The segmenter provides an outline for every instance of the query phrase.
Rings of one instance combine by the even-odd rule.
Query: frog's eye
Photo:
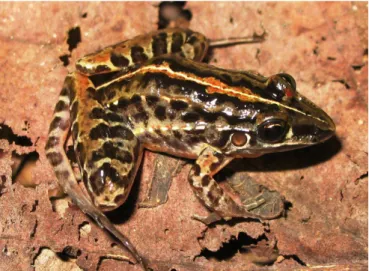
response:
[[[281,73],[281,74],[274,75],[269,78],[268,83],[267,89],[267,94],[273,99],[277,101],[287,101],[294,96],[295,96],[296,90],[296,83],[292,76],[288,75],[290,74]]]
[[[294,91],[295,89],[296,91],[296,82],[292,76],[288,74],[284,73],[282,73],[277,75],[281,76],[286,82],[288,82]]]
[[[281,141],[285,135],[288,127],[285,121],[280,119],[270,119],[265,121],[258,126],[258,131],[257,131],[259,138],[263,141],[270,143],[275,143]]]
[[[241,132],[236,132],[232,135],[231,140],[232,144],[238,147],[244,146],[248,141],[248,138],[246,134]]]

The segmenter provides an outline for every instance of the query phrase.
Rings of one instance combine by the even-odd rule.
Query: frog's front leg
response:
[[[129,194],[142,158],[143,149],[139,141],[127,124],[129,122],[124,117],[100,106],[96,105],[93,109],[88,108],[87,112],[79,113],[86,118],[85,123],[80,129],[78,138],[77,151],[79,143],[83,151],[79,156],[81,167],[83,170],[83,177],[86,187],[94,202],[94,204],[104,211],[109,211],[117,208],[125,202]]]
[[[215,212],[212,216],[205,220],[205,223],[209,223],[212,221],[217,219],[216,215],[221,217],[227,220],[233,217],[258,218],[260,217],[250,212],[243,205],[238,204],[227,194],[224,191],[212,177],[230,162],[232,161],[233,157],[228,157],[211,147],[207,147],[200,155],[196,161],[189,174],[189,181],[196,195],[207,207]]]

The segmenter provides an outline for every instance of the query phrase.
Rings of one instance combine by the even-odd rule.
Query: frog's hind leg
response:
[[[216,150],[208,146],[200,155],[189,174],[189,181],[196,195],[207,207],[215,212],[208,218],[202,221],[207,224],[217,220],[219,216],[227,220],[233,217],[260,218],[259,216],[253,213],[249,212],[245,206],[238,204],[227,194],[223,190],[213,178],[214,175],[229,163],[233,159],[225,156]]]
[[[135,258],[143,267],[145,271],[147,269],[144,259],[140,256],[128,238],[118,231],[105,215],[96,207],[80,188],[75,177],[65,152],[64,145],[67,139],[69,133],[69,129],[71,125],[70,106],[75,97],[77,84],[77,80],[70,74],[65,80],[63,88],[60,94],[59,99],[54,111],[53,119],[50,125],[48,139],[45,147],[46,155],[54,170],[59,183],[63,189],[72,199],[82,211],[94,219],[100,227],[108,230],[114,237],[118,239],[121,243]]]

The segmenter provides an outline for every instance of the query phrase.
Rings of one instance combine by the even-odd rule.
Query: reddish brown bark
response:
[[[236,37],[262,33],[264,27],[268,34],[267,40],[262,44],[242,45],[214,50],[210,63],[224,68],[256,70],[267,76],[283,71],[294,75],[300,92],[322,107],[334,120],[337,126],[336,137],[316,147],[287,153],[273,154],[258,159],[240,160],[230,165],[248,171],[258,182],[281,193],[290,204],[286,217],[270,221],[269,227],[257,222],[242,222],[230,225],[222,224],[209,228],[190,217],[195,214],[206,215],[207,211],[194,196],[186,179],[190,166],[185,167],[172,183],[168,202],[154,209],[136,209],[137,204],[145,198],[155,154],[146,152],[141,178],[136,180],[136,191],[127,204],[114,213],[117,227],[129,237],[155,270],[218,270],[277,269],[315,267],[337,270],[347,267],[365,270],[367,265],[367,182],[368,122],[367,3],[263,3],[190,2],[186,6],[193,14],[189,27],[212,38]],[[0,129],[0,185],[0,270],[30,270],[34,264],[38,269],[53,250],[77,258],[72,265],[54,268],[74,270],[78,265],[81,269],[96,270],[139,270],[139,267],[128,264],[124,259],[132,257],[111,242],[108,236],[75,207],[63,208],[63,200],[50,202],[48,192],[56,180],[44,154],[44,148],[48,127],[57,97],[66,73],[73,70],[76,59],[103,47],[158,28],[158,3],[1,3],[0,35],[1,87],[0,123],[5,124]],[[24,176],[12,181],[12,165],[16,161],[15,154],[26,155],[36,150],[40,157]],[[231,255],[220,262],[218,254],[211,254],[229,243],[248,246],[249,253],[229,250]],[[68,51],[67,32],[76,26],[81,32],[81,41],[73,51]],[[270,266],[254,265],[268,260],[275,263]],[[37,188],[24,188],[26,182],[32,182]],[[4,132],[5,127],[10,127],[14,135]],[[66,68],[60,58],[71,63]]]

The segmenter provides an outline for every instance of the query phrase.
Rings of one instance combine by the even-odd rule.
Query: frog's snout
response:
[[[301,136],[310,134],[312,138],[313,143],[323,142],[333,136],[335,132],[336,128],[335,124],[331,117],[325,112],[320,108],[313,103],[308,99],[301,95],[299,95],[298,98],[299,104],[299,108],[305,115],[300,117],[294,125],[293,129],[294,135]]]

